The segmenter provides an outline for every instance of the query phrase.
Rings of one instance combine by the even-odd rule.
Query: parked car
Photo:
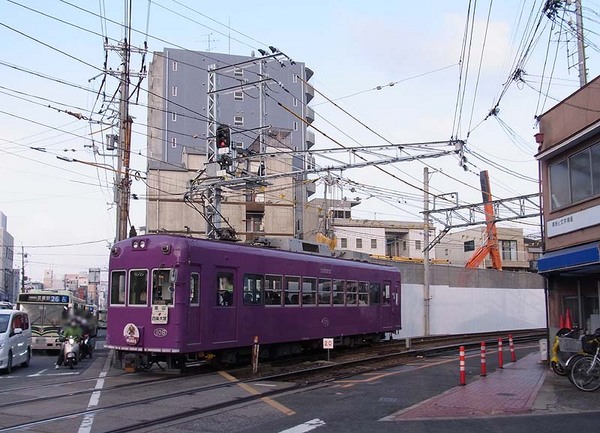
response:
[[[13,309],[13,305],[9,302],[4,301],[0,301],[0,309]]]
[[[15,365],[19,364],[23,367],[29,366],[31,355],[31,331],[28,314],[19,310],[0,309],[0,371],[6,373],[10,373]]]

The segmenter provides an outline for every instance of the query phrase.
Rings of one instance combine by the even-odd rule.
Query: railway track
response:
[[[329,381],[345,378],[361,372],[377,370],[399,365],[420,356],[430,356],[458,349],[458,345],[478,345],[482,339],[490,341],[497,340],[497,334],[487,333],[468,337],[472,342],[465,342],[466,338],[454,336],[445,338],[434,337],[417,342],[418,347],[406,348],[402,341],[374,348],[369,356],[367,352],[340,355],[333,363],[324,364],[319,360],[312,365],[296,368],[284,367],[285,371],[261,369],[261,376],[243,375],[244,370],[230,371],[239,379],[221,383],[196,385],[192,379],[198,379],[202,376],[175,376],[157,378],[141,382],[108,386],[102,389],[103,397],[101,402],[118,401],[118,398],[111,399],[124,391],[129,395],[136,391],[140,398],[129,397],[126,402],[100,405],[91,410],[65,410],[50,417],[39,417],[24,423],[17,423],[0,428],[0,432],[17,431],[43,425],[48,425],[69,418],[80,418],[101,413],[113,413],[125,409],[142,405],[150,407],[183,397],[191,397],[220,391],[243,384],[251,384],[257,381],[292,382],[283,388],[255,394],[184,410],[172,414],[134,423],[111,431],[118,432],[133,431],[169,423],[252,402],[258,399],[276,397],[285,393],[326,385]],[[39,397],[11,402],[3,405],[3,409],[14,407],[32,407],[31,414],[36,413],[35,405],[48,403],[48,397]],[[80,399],[96,391],[96,389],[85,389],[51,396],[54,405],[62,408],[62,404],[56,405],[57,400]],[[546,331],[536,330],[528,333],[512,333],[517,342],[536,340]],[[175,387],[176,391],[165,392],[166,389]]]

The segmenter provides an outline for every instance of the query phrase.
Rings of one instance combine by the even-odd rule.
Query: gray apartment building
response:
[[[0,301],[14,301],[13,296],[13,278],[14,238],[7,230],[7,217],[4,213],[0,212],[0,263],[1,267],[0,272]]]
[[[213,111],[217,123],[231,126],[232,140],[237,148],[246,149],[256,141],[261,129],[267,133],[269,127],[289,132],[288,145],[295,150],[306,150],[315,144],[314,133],[307,131],[307,125],[302,119],[309,123],[314,120],[314,111],[307,105],[314,96],[314,90],[307,82],[314,73],[301,62],[293,62],[282,54],[276,57],[257,55],[245,56],[167,48],[160,52],[154,52],[149,71],[148,122],[148,170],[185,170],[186,154],[206,154],[207,149],[209,106],[209,69],[216,69],[215,82],[215,99],[216,107]],[[314,191],[314,184],[297,180],[295,220],[296,232],[301,235],[303,205]],[[301,155],[293,158],[290,172],[303,170],[307,159]]]

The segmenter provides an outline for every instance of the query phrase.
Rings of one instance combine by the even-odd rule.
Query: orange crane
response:
[[[480,171],[480,181],[486,220],[486,242],[478,248],[467,262],[465,268],[477,268],[489,253],[491,257],[493,269],[502,270],[502,263],[498,245],[497,232],[495,222],[495,217],[489,180],[488,171]]]

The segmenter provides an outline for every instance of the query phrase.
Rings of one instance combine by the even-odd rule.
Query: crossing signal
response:
[[[216,132],[216,145],[217,153],[221,154],[230,152],[231,147],[231,131],[229,127],[224,125],[218,125]]]

